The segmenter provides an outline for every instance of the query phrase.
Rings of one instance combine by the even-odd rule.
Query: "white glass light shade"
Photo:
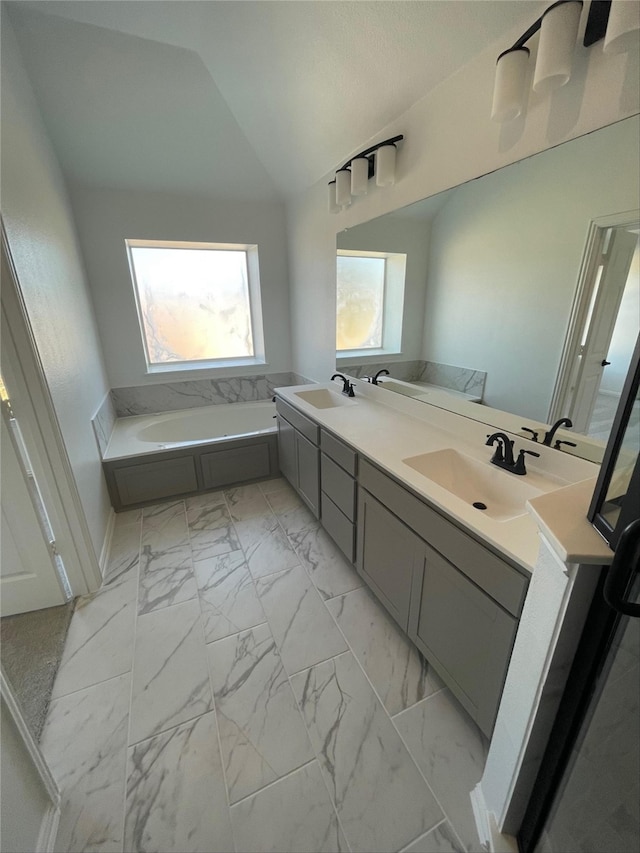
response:
[[[496,121],[500,122],[511,121],[523,112],[526,96],[527,68],[530,51],[525,47],[521,47],[507,52],[500,56],[497,62],[491,118]]]
[[[350,171],[347,169],[341,169],[336,174],[336,202],[338,206],[343,207],[347,206],[351,204],[351,180]]]
[[[635,0],[613,0],[610,10],[603,50],[605,53],[612,54],[621,53],[629,50],[640,43],[640,3]]]
[[[550,8],[544,15],[542,20],[533,85],[534,91],[545,95],[566,84],[570,79],[571,71],[582,7],[582,3],[577,0],[572,0]]]
[[[369,169],[369,160],[365,157],[359,157],[351,160],[351,195],[356,196],[364,195],[368,192]]]
[[[336,181],[334,180],[328,183],[328,204],[330,213],[337,213],[340,208],[336,201]]]
[[[395,145],[391,144],[382,146],[376,150],[375,158],[376,158],[375,168],[376,176],[376,184],[379,186],[385,186],[393,184],[395,180],[396,150]]]

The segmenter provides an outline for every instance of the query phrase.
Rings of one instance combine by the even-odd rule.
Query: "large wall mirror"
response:
[[[566,415],[575,423],[565,438],[578,433],[585,437],[572,452],[597,460],[602,453],[639,331],[640,315],[639,209],[640,205],[640,118],[635,116],[364,224],[346,230],[337,236],[338,270],[338,369],[359,378],[385,366],[391,373],[386,387],[447,408],[446,397],[423,395],[403,385],[426,383],[469,394],[474,403],[458,394],[450,397],[451,409],[483,422],[507,429],[544,426]],[[387,283],[378,268],[376,284],[364,279],[354,265],[360,255],[396,270]],[[404,264],[404,287],[398,284],[397,269]]]

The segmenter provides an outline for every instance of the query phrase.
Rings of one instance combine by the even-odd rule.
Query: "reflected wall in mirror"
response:
[[[394,351],[385,349],[338,352],[338,369],[359,377],[386,366],[394,379],[423,382],[480,396],[482,405],[428,394],[423,399],[496,426],[519,430],[521,426],[546,425],[563,416],[573,417],[576,429],[560,437],[569,438],[578,430],[594,440],[579,442],[587,457],[596,458],[603,448],[639,330],[640,304],[639,298],[640,119],[637,115],[337,235],[337,250],[407,254],[401,346]]]

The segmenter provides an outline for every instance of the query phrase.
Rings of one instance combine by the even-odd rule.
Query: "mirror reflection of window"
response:
[[[338,357],[349,358],[355,356],[388,355],[401,353],[402,345],[407,256],[404,252],[374,251],[351,247],[337,249],[336,330],[336,349]]]

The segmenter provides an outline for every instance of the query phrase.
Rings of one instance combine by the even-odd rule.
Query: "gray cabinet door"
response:
[[[357,570],[401,627],[407,632],[412,588],[415,577],[419,577],[423,569],[425,545],[415,534],[366,491],[360,489],[358,495]]]
[[[412,627],[410,635],[416,644],[441,675],[487,736],[491,735],[517,627],[517,621],[438,553],[425,545],[426,555],[422,591],[415,635]]]
[[[185,494],[199,490],[194,458],[190,456],[181,456],[176,458],[133,465],[119,468],[114,471],[114,477],[120,500],[122,506],[158,500],[171,496]]]
[[[270,473],[270,457],[268,444],[264,442],[231,449],[225,449],[201,455],[203,485],[205,489],[212,489],[221,487],[231,483],[236,483],[268,477]]]
[[[278,450],[280,471],[293,487],[297,490],[298,486],[295,439],[295,428],[285,419],[279,415],[277,416],[278,436]]]
[[[298,479],[297,488],[299,494],[309,507],[315,516],[319,518],[320,510],[319,460],[320,450],[296,430],[295,435],[297,474]]]

